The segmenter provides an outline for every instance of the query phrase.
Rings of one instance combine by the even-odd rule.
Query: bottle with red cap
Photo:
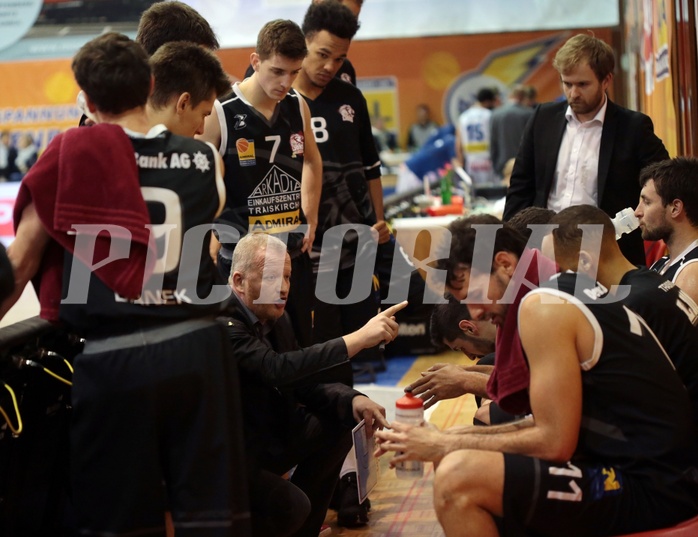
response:
[[[424,407],[422,399],[413,395],[409,392],[396,401],[395,420],[405,424],[420,426],[424,425]],[[404,479],[422,478],[424,470],[422,461],[404,461],[396,465],[396,477]]]

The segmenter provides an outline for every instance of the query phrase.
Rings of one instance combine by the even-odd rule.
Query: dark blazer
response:
[[[219,318],[226,326],[233,350],[232,355],[239,367],[245,439],[249,455],[264,467],[266,462],[284,452],[291,433],[288,429],[295,421],[293,415],[301,404],[308,411],[339,422],[349,428],[355,425],[352,407],[352,399],[361,393],[336,380],[351,379],[351,369],[344,340],[339,338],[303,349],[298,348],[289,319],[285,314],[266,337],[262,336],[234,294],[231,305],[226,312],[227,316]]]
[[[651,163],[670,158],[664,144],[654,133],[652,121],[647,115],[615,105],[609,98],[601,136],[598,178],[598,206],[613,218],[618,211],[628,207],[636,207],[639,200],[640,189],[638,180],[641,169]],[[520,210],[530,206],[546,207],[549,194],[553,184],[560,144],[567,124],[565,113],[568,106],[566,102],[539,104],[527,125],[516,160],[507,194],[503,218],[507,220]],[[619,242],[624,255],[635,264],[646,264],[640,230],[623,236]]]

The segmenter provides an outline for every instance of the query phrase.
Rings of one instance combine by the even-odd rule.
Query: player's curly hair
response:
[[[360,27],[357,17],[353,14],[349,8],[340,3],[335,0],[324,0],[316,3],[311,3],[304,18],[302,29],[307,39],[313,39],[314,35],[319,32],[324,30],[337,37],[343,39],[352,39]]]

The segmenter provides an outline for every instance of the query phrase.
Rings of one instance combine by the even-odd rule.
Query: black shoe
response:
[[[357,483],[356,473],[352,472],[342,477],[339,482],[338,487],[339,505],[337,517],[337,526],[351,528],[365,526],[368,522],[368,512],[370,509],[370,503],[368,499],[360,504],[358,500]]]

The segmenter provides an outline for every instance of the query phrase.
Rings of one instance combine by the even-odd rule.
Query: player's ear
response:
[[[579,258],[577,271],[585,274],[589,274],[592,269],[593,265],[593,259],[591,255],[585,250],[581,250],[579,254]]]
[[[462,319],[464,320],[459,321],[458,327],[465,333],[471,335],[479,335],[479,330],[476,324],[469,320]]]
[[[191,96],[189,92],[185,92],[181,94],[177,100],[176,107],[177,114],[180,114],[184,112],[191,103]]]
[[[252,52],[250,56],[250,63],[252,66],[254,71],[257,72],[259,69],[259,65],[261,62],[261,60],[258,53],[256,52]]]
[[[518,262],[518,258],[510,252],[504,251],[500,251],[495,254],[494,258],[493,269],[501,268],[508,276],[512,276]]]
[[[684,212],[684,206],[683,201],[679,199],[676,199],[672,201],[671,206],[671,216],[675,218],[676,217],[680,214]]]

